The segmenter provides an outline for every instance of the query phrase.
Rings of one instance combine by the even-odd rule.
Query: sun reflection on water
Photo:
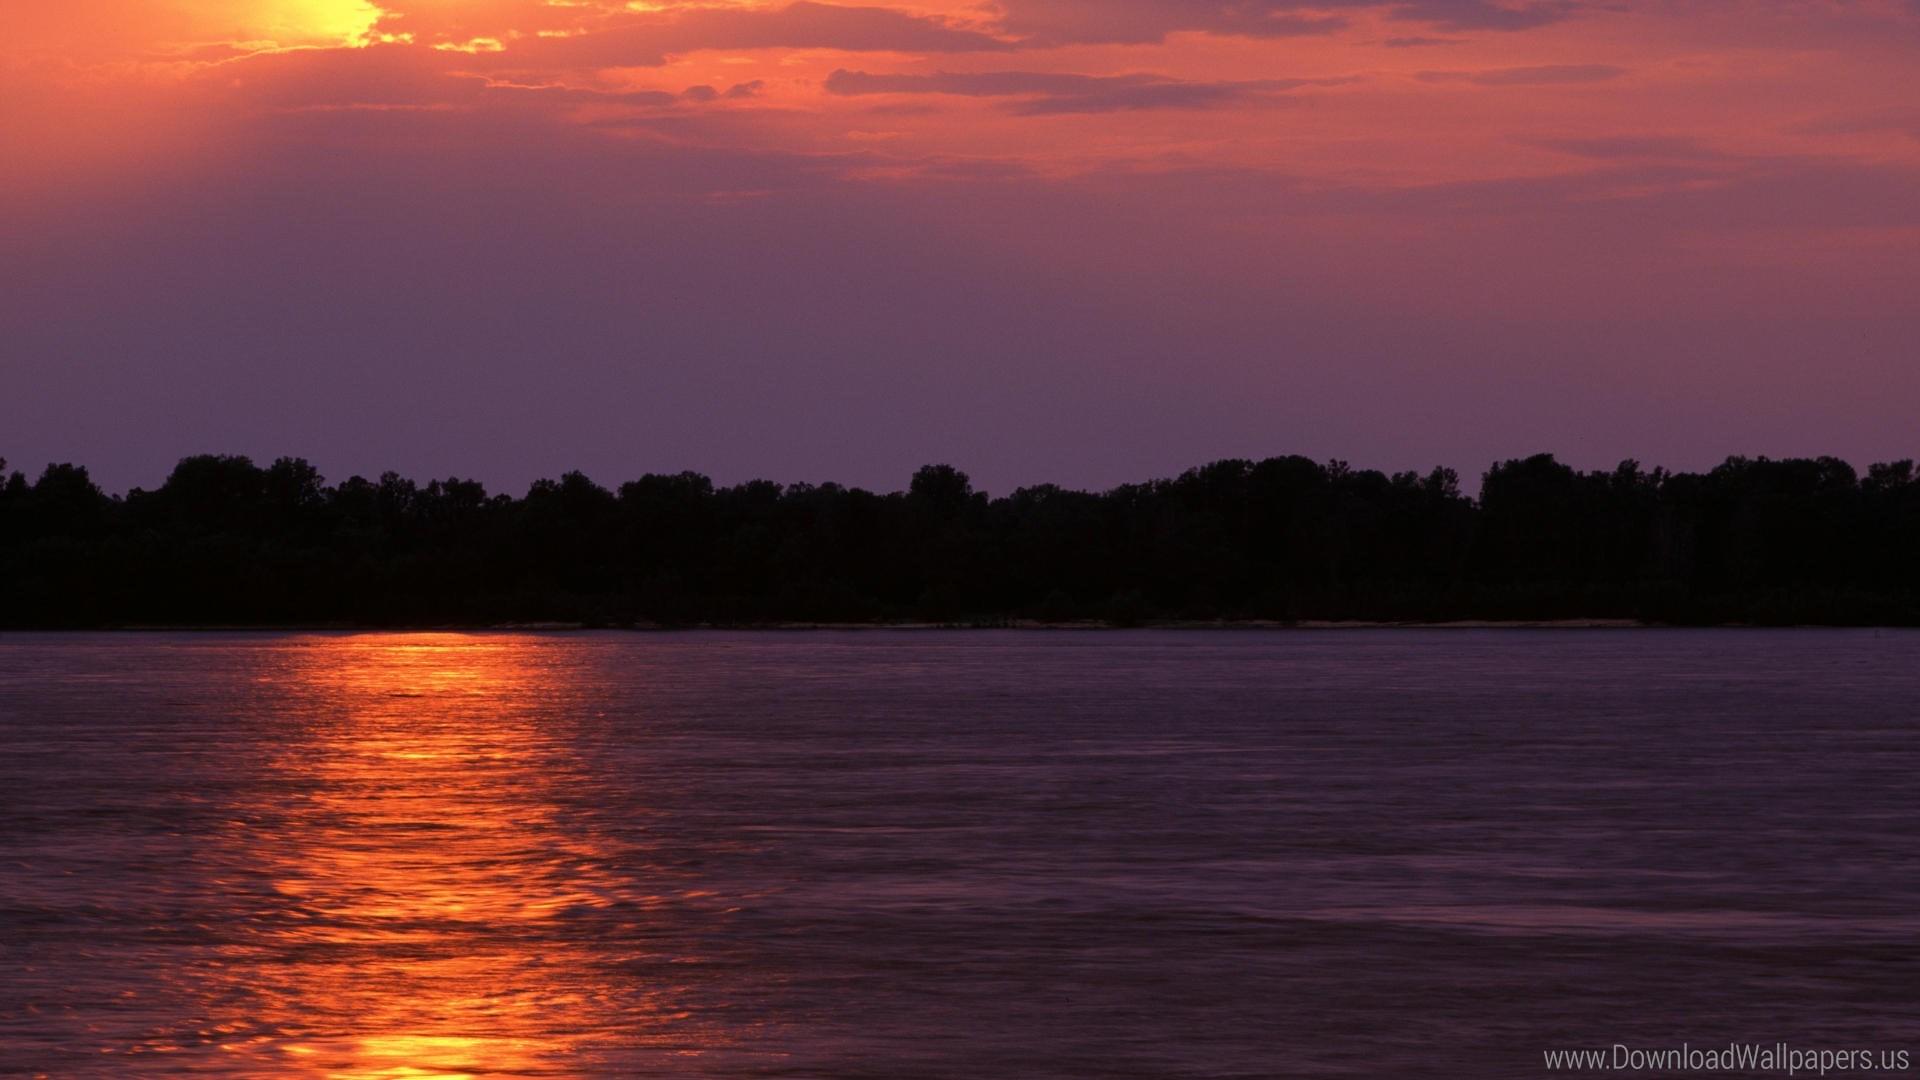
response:
[[[646,994],[618,985],[605,944],[582,929],[619,903],[625,891],[603,842],[571,816],[566,797],[582,771],[540,697],[556,689],[540,676],[538,644],[517,639],[410,635],[319,640],[301,651],[284,676],[313,708],[301,718],[302,737],[277,750],[272,765],[284,778],[282,805],[262,811],[267,833],[252,837],[268,886],[252,940],[223,958],[214,974],[252,1014],[234,1021],[257,1038],[222,1046],[258,1059],[264,1075],[349,1080],[573,1075],[609,1036],[645,1041]]]

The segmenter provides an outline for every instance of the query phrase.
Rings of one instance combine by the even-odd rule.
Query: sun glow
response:
[[[366,43],[382,13],[380,9],[362,0],[277,0],[277,2],[255,5],[247,27],[252,36],[267,38],[281,45],[357,45]]]

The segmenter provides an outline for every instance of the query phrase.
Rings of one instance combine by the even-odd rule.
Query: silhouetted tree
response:
[[[241,456],[183,458],[158,489],[108,497],[78,465],[49,465],[34,482],[0,462],[0,625],[15,627],[162,624],[464,625],[553,620],[605,625],[933,619],[962,622],[1195,619],[1416,619],[1617,616],[1680,622],[1920,623],[1920,481],[1912,460],[1872,465],[1863,477],[1840,459],[1733,459],[1703,474],[1674,474],[1627,461],[1608,471],[1579,472],[1546,454],[1494,464],[1471,500],[1451,470],[1387,473],[1298,457],[1217,461],[1174,477],[1089,493],[1040,484],[992,499],[947,464],[919,469],[903,493],[880,494],[834,485],[747,483],[720,488],[700,474],[648,475],[609,491],[577,471],[536,483],[517,500],[454,477],[419,485],[393,473],[329,484],[309,462],[282,457],[263,469]]]

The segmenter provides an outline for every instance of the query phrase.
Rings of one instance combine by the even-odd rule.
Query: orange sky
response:
[[[1465,369],[1469,383],[1531,369],[1536,342],[1630,320],[1668,329],[1630,346],[1641,376],[1699,396],[1724,375],[1694,342],[1753,313],[1806,316],[1790,334],[1802,354],[1830,316],[1864,319],[1883,342],[1855,358],[1857,380],[1904,379],[1909,328],[1898,312],[1920,264],[1920,4],[1897,0],[1791,3],[1472,0],[1300,4],[1282,0],[1016,0],[871,4],[561,0],[69,0],[25,2],[0,53],[1,227],[57,262],[80,257],[46,225],[65,214],[95,230],[90,256],[123,271],[172,248],[99,223],[124,213],[142,229],[207,210],[164,200],[229,192],[270,231],[311,209],[366,245],[380,242],[374,218],[431,187],[439,255],[458,265],[466,242],[514,251],[503,221],[577,214],[617,231],[675,204],[735,207],[678,240],[708,251],[748,252],[771,232],[815,260],[848,257],[819,206],[775,208],[779,199],[838,199],[879,233],[920,235],[958,266],[1018,264],[1065,292],[1035,340],[1113,302],[1193,346],[1236,400],[1280,393],[1281,373],[1254,353],[1270,310],[1444,320],[1377,343],[1342,335],[1337,320],[1303,335],[1289,355],[1320,357],[1319,394],[1368,363],[1368,379],[1405,373],[1381,358],[1475,321],[1504,366]],[[1158,361],[1093,344],[1057,393],[1090,379],[1138,379]],[[1810,375],[1784,353],[1755,361],[1775,379],[1744,415],[1799,398]],[[12,313],[40,344],[30,360],[55,367],[74,339],[24,299]],[[765,348],[779,348],[822,304],[795,301],[792,318],[766,317]],[[1698,454],[1782,430],[1746,425]],[[539,257],[566,263],[590,254],[559,246]],[[1450,449],[1435,437],[1388,450]],[[939,298],[923,322],[957,317]],[[291,400],[288,381],[262,393]]]
[[[101,125],[339,108],[538,109],[554,124],[600,124],[607,138],[671,130],[674,140],[860,157],[863,175],[937,166],[1017,166],[1057,174],[1103,168],[1156,169],[1224,164],[1272,169],[1336,184],[1405,185],[1490,177],[1583,173],[1624,162],[1749,167],[1757,157],[1920,164],[1915,76],[1920,16],[1905,3],[1498,3],[1488,0],[1401,5],[1055,0],[850,6],[734,0],[605,4],[566,0],[387,0],[176,0],[27,3],[5,49],[8,85],[26,90],[4,108],[10,128],[46,156],[87,141],[86,127],[31,114],[66,95],[102,107]]]

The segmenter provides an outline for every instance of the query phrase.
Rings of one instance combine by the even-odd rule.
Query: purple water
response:
[[[0,1074],[59,1077],[1530,1077],[1553,1048],[1785,1042],[1805,1048],[1916,1048],[1920,1035],[1920,634],[1870,631],[913,632],[660,635],[0,635]]]

